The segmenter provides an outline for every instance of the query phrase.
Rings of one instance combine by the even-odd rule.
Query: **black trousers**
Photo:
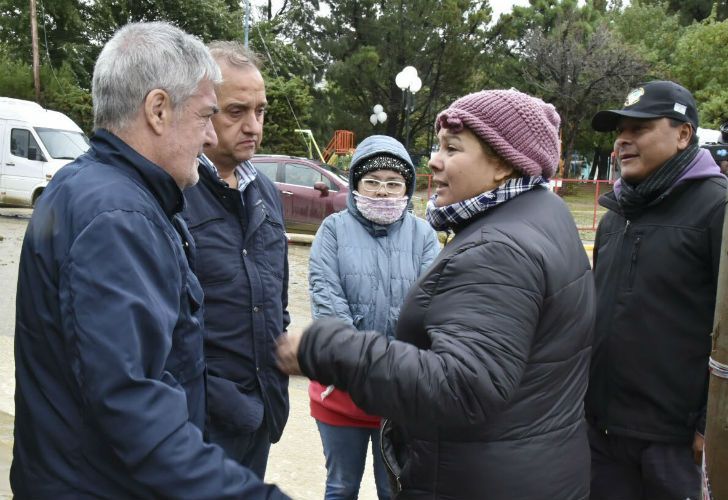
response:
[[[591,463],[591,500],[701,500],[701,474],[700,467],[694,463],[692,444],[676,444],[655,442],[604,433],[589,425],[588,433],[592,456]]]

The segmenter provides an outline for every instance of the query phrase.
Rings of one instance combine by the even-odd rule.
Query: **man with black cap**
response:
[[[600,204],[608,209],[598,227],[594,248],[593,262],[598,301],[595,348],[586,403],[592,459],[591,499],[696,499],[700,497],[700,474],[708,381],[708,370],[727,182],[708,151],[697,147],[698,112],[691,92],[671,81],[651,81],[630,91],[622,109],[601,111],[592,118],[593,129],[603,132],[617,131],[614,151],[621,168],[621,178],[614,184],[614,191],[601,197]]]

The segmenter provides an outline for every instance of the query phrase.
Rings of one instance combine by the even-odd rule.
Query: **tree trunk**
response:
[[[728,379],[719,376],[717,371],[712,371],[710,377],[707,411],[705,443],[705,472],[710,489],[711,496],[704,498],[721,499],[728,499],[728,431]],[[720,267],[715,312],[715,316],[711,357],[714,361],[723,365],[728,365],[728,331],[722,332],[724,324],[728,329],[728,216],[724,221]]]
[[[40,104],[40,81],[39,58],[39,50],[36,13],[36,4],[35,0],[30,0],[30,18],[31,28],[32,50],[32,61],[33,73],[35,96],[36,102]]]
[[[599,172],[600,152],[600,148],[595,148],[592,162],[590,171],[588,175],[588,179],[594,179],[596,173],[596,178],[601,179],[599,176]]]

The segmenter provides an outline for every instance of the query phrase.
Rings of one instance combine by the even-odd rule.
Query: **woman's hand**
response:
[[[700,433],[696,431],[694,436],[693,447],[694,460],[697,465],[701,465],[702,464],[704,448],[704,436],[700,434]]]
[[[283,372],[289,375],[303,375],[300,368],[297,357],[300,343],[303,333],[301,332],[289,332],[278,337],[277,342],[277,367]]]

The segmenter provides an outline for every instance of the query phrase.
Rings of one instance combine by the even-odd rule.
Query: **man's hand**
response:
[[[277,342],[277,365],[280,370],[289,375],[303,375],[300,368],[297,357],[300,343],[303,333],[301,332],[289,332],[278,337]]]
[[[702,465],[702,459],[704,447],[704,436],[697,432],[696,431],[692,447],[693,450],[695,463],[698,465]]]

